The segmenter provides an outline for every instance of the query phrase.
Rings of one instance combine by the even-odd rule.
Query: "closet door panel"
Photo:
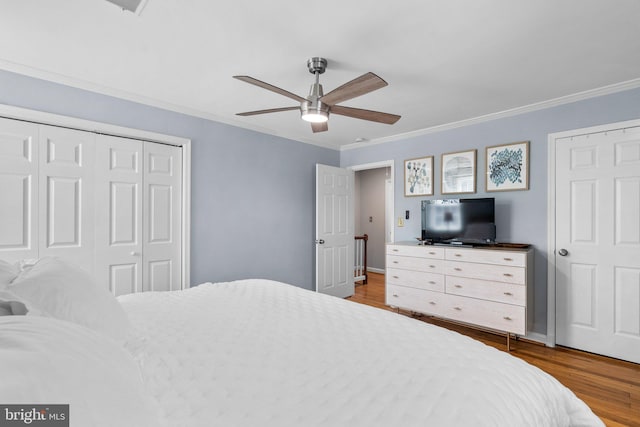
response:
[[[98,135],[96,143],[96,181],[95,185],[96,203],[96,280],[102,286],[110,290],[114,295],[118,295],[142,291],[142,213],[143,145],[141,141],[104,135]]]
[[[182,194],[182,149],[178,147],[145,142],[144,147],[145,160],[144,167],[144,223],[143,240],[144,290],[153,291],[172,290],[181,289],[181,283],[182,271],[181,267],[182,257],[181,249],[182,241],[182,210],[181,206]]]
[[[38,184],[38,125],[20,121],[1,118],[0,123],[0,259],[15,261],[28,258],[37,258],[38,254],[37,188]]]
[[[93,178],[95,135],[91,133],[63,128],[41,125],[39,135],[39,190],[39,204],[38,213],[40,230],[39,235],[39,257],[56,256],[71,260],[92,274],[94,267],[94,213]]]

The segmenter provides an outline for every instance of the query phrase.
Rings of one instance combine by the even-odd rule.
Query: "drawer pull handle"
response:
[[[400,297],[396,294],[393,294],[393,297],[397,297],[395,298]]]
[[[394,264],[398,264],[400,262],[396,261],[393,261]]]
[[[436,305],[436,303],[432,301],[430,301],[429,304],[432,305]]]
[[[513,296],[513,293],[509,292],[504,292],[504,295],[509,296]]]
[[[454,307],[455,310],[460,311],[463,309],[459,307]]]
[[[462,285],[454,285],[455,288],[462,288]]]
[[[393,279],[398,279],[399,277],[395,275],[391,277],[395,278]]]
[[[512,319],[512,318],[508,316],[504,316],[503,319],[509,321],[513,320]]]
[[[432,251],[428,253],[431,255],[435,255],[436,253]]]
[[[436,266],[434,265],[429,265],[429,268],[436,268]]]
[[[457,271],[462,271],[462,269],[457,267],[455,267],[454,270]]]
[[[397,252],[400,250],[396,249],[392,249],[393,252]]]
[[[504,273],[503,276],[508,277],[512,277],[513,275],[509,273]]]
[[[456,253],[453,255],[456,257],[462,257],[462,254]]]
[[[436,282],[434,281],[430,281],[427,283],[434,285],[432,284],[436,284]]]
[[[503,258],[504,261],[513,261],[513,259],[508,257]]]

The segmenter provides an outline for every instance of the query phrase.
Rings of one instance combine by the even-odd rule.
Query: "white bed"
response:
[[[134,294],[117,298],[128,320],[126,334],[113,336],[45,314],[46,309],[29,303],[34,315],[0,317],[0,375],[16,376],[17,353],[36,346],[39,338],[23,332],[33,326],[51,339],[52,333],[63,333],[62,342],[88,338],[93,352],[123,361],[104,363],[100,373],[121,396],[111,398],[133,422],[118,425],[217,426],[595,426],[604,425],[581,400],[552,377],[517,358],[456,333],[393,313],[319,294],[282,283],[264,280],[245,280],[225,283],[205,284],[184,291]],[[90,401],[91,386],[80,401],[70,390],[39,392],[42,385],[27,383],[33,379],[18,374],[16,381],[0,383],[0,403],[12,403],[15,393],[9,387],[19,388],[22,401],[32,395],[34,401],[58,396],[77,410],[70,425],[85,426],[74,421],[101,408]],[[92,359],[75,361],[77,347],[64,369],[92,364]],[[111,376],[109,369],[114,365],[124,365],[123,371]],[[31,352],[28,367],[42,362]],[[110,389],[95,391],[103,401]],[[16,291],[20,283],[7,286],[7,293]],[[120,383],[120,376],[127,377],[133,384]],[[100,421],[92,418],[93,425],[111,425]]]

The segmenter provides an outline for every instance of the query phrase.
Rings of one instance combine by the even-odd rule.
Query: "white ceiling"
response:
[[[139,14],[127,12],[104,0],[0,0],[0,68],[96,91],[305,142],[336,148],[354,143],[358,137],[377,142],[417,134],[430,128],[514,109],[612,85],[616,87],[640,87],[640,0],[397,0],[389,3],[369,0],[325,0],[313,2],[296,0],[148,0]],[[320,78],[326,92],[370,70],[389,82],[389,86],[342,104],[402,115],[394,126],[331,115],[328,132],[313,134],[296,110],[253,117],[236,117],[237,112],[296,105],[293,100],[231,78],[234,74],[249,75],[305,97],[314,78],[305,67],[309,56],[327,57],[329,69]]]

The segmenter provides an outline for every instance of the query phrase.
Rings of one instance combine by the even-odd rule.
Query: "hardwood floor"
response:
[[[520,340],[511,340],[511,355],[520,358],[550,374],[570,389],[580,398],[609,426],[640,426],[640,365],[567,348],[562,347],[550,348],[538,343]],[[500,350],[506,351],[506,340],[505,336],[471,328],[426,316],[413,315],[409,312],[400,311],[401,314],[415,317],[422,321],[439,325],[474,338]],[[375,273],[369,273],[368,285],[356,285],[356,294],[349,300],[388,310],[398,311],[384,305],[385,298],[384,275]]]

